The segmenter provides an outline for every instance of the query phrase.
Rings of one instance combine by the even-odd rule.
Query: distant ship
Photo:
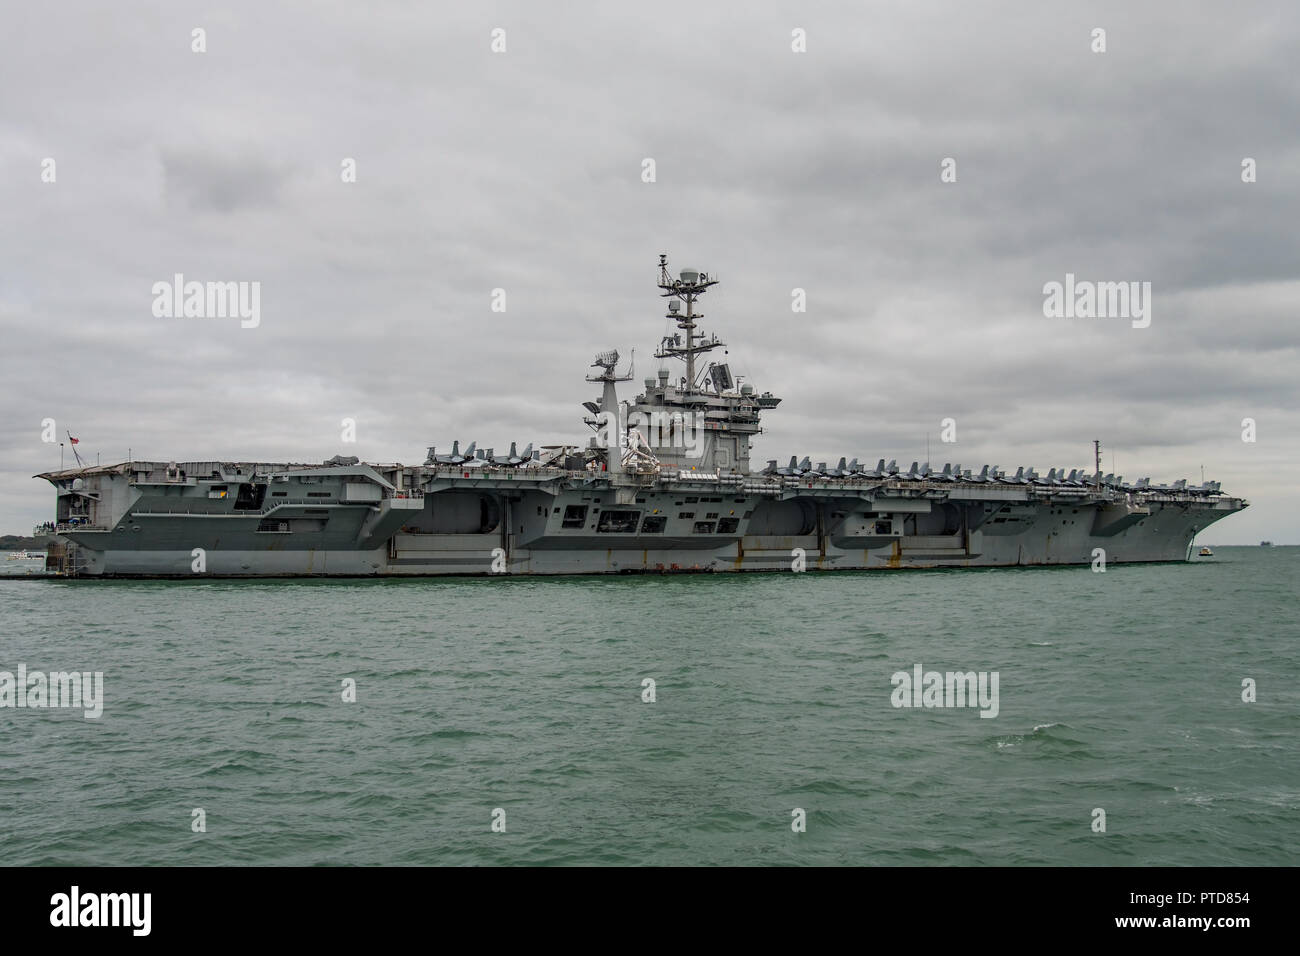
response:
[[[1213,556],[1213,552],[1208,546],[1204,546],[1199,550],[1198,555],[1204,557]]]
[[[1267,541],[1261,541],[1260,544],[1261,547],[1273,547],[1273,542],[1265,540]]]
[[[40,551],[24,550],[17,550],[7,554],[5,563],[0,566],[0,575],[9,576],[35,575],[44,573],[45,568],[44,563],[45,553]]]
[[[655,357],[685,363],[683,376],[661,367],[633,400],[619,401],[618,351],[601,352],[591,366],[601,395],[582,404],[593,435],[586,445],[510,446],[509,455],[454,442],[449,453],[431,446],[422,465],[372,464],[338,456],[320,465],[221,461],[134,461],[44,473],[57,495],[47,567],[68,576],[368,576],[769,571],[1055,565],[1188,560],[1195,534],[1249,504],[1224,493],[1217,482],[1158,484],[1101,474],[1099,445],[1094,447],[1094,470],[1051,468],[1045,476],[1023,465],[1010,474],[992,464],[975,469],[880,460],[873,468],[842,456],[834,467],[795,456],[753,472],[749,454],[762,417],[782,400],[735,377],[726,363],[696,361],[724,343],[698,329],[697,301],[719,280],[695,269],[671,277],[661,255],[658,286],[677,331],[663,338]]]

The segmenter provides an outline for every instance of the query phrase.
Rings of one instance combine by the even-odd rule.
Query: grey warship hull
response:
[[[1239,499],[1191,500],[1154,495],[1132,505],[1092,494],[942,488],[923,482],[893,482],[864,487],[841,483],[657,481],[653,486],[632,488],[562,474],[518,478],[434,476],[436,490],[364,503],[349,498],[349,487],[364,482],[337,475],[328,485],[336,497],[330,504],[289,500],[249,512],[187,508],[185,491],[209,482],[170,487],[113,473],[79,476],[120,501],[118,518],[64,527],[49,552],[48,567],[83,576],[316,576],[482,574],[571,574],[700,571],[788,571],[800,565],[810,570],[1090,564],[1102,548],[1106,562],[1184,561],[1199,530],[1243,507]],[[662,532],[639,532],[656,511],[669,517]],[[737,521],[735,532],[720,534],[716,526],[729,518]]]
[[[585,403],[594,435],[587,447],[557,446],[523,456],[430,451],[422,465],[374,464],[339,458],[320,466],[256,462],[131,462],[45,473],[57,496],[46,570],[85,577],[277,577],[712,572],[1033,566],[1187,560],[1197,532],[1248,505],[1211,484],[1129,485],[1114,476],[1052,469],[1045,478],[1022,468],[1013,477],[987,465],[978,475],[958,468],[876,466],[802,464],[751,472],[748,455],[762,415],[781,400],[735,383],[727,366],[712,364],[697,376],[695,357],[723,344],[696,331],[695,299],[717,281],[691,271],[671,280],[661,258],[661,284],[681,333],[665,337],[657,356],[685,360],[687,373],[673,384],[663,369],[631,403],[617,399],[617,352],[597,356],[600,400]]]

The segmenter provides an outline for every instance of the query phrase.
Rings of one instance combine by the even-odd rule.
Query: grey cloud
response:
[[[187,210],[228,214],[241,210],[262,210],[280,205],[282,195],[293,175],[292,169],[279,166],[255,154],[223,155],[205,151],[173,150],[163,150],[160,157],[163,173],[164,194],[167,205],[175,211]]]
[[[975,463],[1085,466],[1098,436],[1128,475],[1199,478],[1199,467],[1257,506],[1217,526],[1215,541],[1300,540],[1289,477],[1300,465],[1296,324],[1300,88],[1293,69],[1300,12],[1282,3],[1061,5],[922,3],[873,8],[851,3],[660,4],[651,9],[596,4],[402,7],[379,18],[347,5],[314,9],[244,2],[207,17],[159,6],[126,19],[83,2],[31,10],[0,43],[0,327],[7,414],[0,423],[0,530],[21,531],[48,515],[53,496],[29,475],[58,464],[58,449],[39,443],[40,420],[54,416],[91,454],[319,460],[344,451],[375,460],[422,460],[426,444],[580,441],[591,353],[636,346],[637,381],[659,365],[650,355],[666,323],[654,283],[656,254],[723,276],[705,307],[705,327],[727,340],[734,368],[786,400],[766,418],[754,458],[920,457]],[[1086,279],[1152,281],[1156,298],[1152,328],[1134,331],[1122,320],[1045,320],[1041,287],[1070,271]],[[178,271],[196,279],[262,282],[262,325],[152,317],[150,286]],[[339,446],[340,418],[358,419],[358,445]],[[939,418],[958,419],[958,445],[938,443]],[[189,30],[203,21],[209,53],[189,53]],[[510,52],[490,54],[488,30],[506,27]],[[1238,440],[1242,416],[1259,419],[1258,444]],[[1089,30],[1107,27],[1109,52],[1088,52]],[[58,184],[39,182],[41,157],[59,160]],[[939,160],[957,158],[958,183],[939,183]],[[792,27],[808,29],[808,54],[790,53]],[[1240,182],[1241,157],[1258,160],[1259,182]],[[794,286],[808,290],[808,313],[789,311]],[[339,182],[342,158],[357,159],[358,182]],[[657,160],[657,183],[640,182],[642,158]],[[505,314],[488,311],[496,287],[509,295]]]

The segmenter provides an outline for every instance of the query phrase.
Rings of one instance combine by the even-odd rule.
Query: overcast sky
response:
[[[704,300],[704,329],[726,340],[733,370],[785,400],[767,416],[753,459],[924,458],[927,434],[933,463],[1091,467],[1093,438],[1126,479],[1213,478],[1254,505],[1206,532],[1209,543],[1300,542],[1297,318],[1300,304],[1300,9],[1288,3],[340,3],[73,3],[13,5],[0,32],[0,313],[5,416],[0,421],[0,533],[22,533],[53,514],[53,490],[31,475],[59,466],[59,446],[41,443],[43,418],[78,437],[88,459],[320,461],[338,453],[416,465],[429,445],[585,442],[581,403],[599,392],[583,380],[596,350],[636,348],[636,385],[659,366],[651,354],[666,328],[655,282],[658,253],[723,280]],[[156,318],[152,285],[179,272],[188,280],[260,282],[260,325],[243,329],[238,318]],[[1073,273],[1079,280],[1152,283],[1150,327],[1121,318],[1045,318],[1043,286]],[[957,444],[938,441],[944,417],[956,419]],[[340,441],[342,418],[356,419],[357,443]],[[807,312],[791,312],[793,288],[806,289]],[[1245,417],[1257,421],[1257,442],[1241,441]],[[956,160],[956,182],[941,182],[943,159]],[[506,290],[506,312],[490,311],[495,288]],[[206,30],[206,53],[192,52],[194,28]],[[806,30],[806,53],[792,51],[793,30]],[[343,182],[342,162],[356,160],[356,182]],[[505,52],[492,52],[493,29],[504,29]],[[1258,181],[1241,181],[1248,156]]]

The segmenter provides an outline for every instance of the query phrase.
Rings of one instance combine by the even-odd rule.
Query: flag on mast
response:
[[[84,468],[84,464],[81,460],[75,446],[79,443],[79,440],[70,435],[70,431],[66,431],[79,467]]]

